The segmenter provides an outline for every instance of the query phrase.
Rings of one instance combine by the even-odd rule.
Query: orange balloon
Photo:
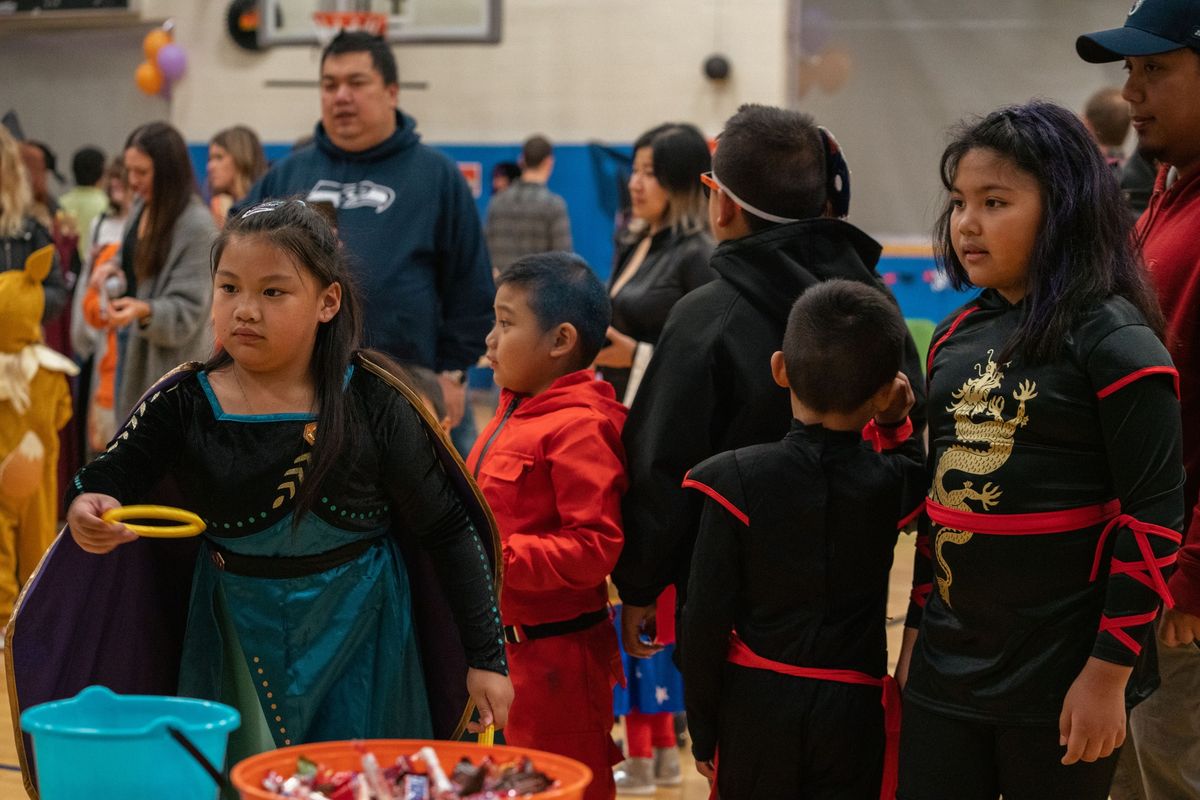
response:
[[[153,63],[159,49],[172,41],[171,35],[161,28],[150,31],[143,40],[143,47],[146,57],[149,62]]]
[[[822,89],[827,93],[834,93],[841,89],[849,79],[853,69],[853,60],[849,53],[839,48],[830,48],[822,55],[817,79]]]
[[[161,91],[164,81],[162,73],[156,65],[148,61],[140,64],[135,71],[135,82],[139,89],[148,95],[156,95]]]

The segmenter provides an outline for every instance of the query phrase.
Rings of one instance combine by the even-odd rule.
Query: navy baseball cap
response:
[[[1200,51],[1200,0],[1135,0],[1123,27],[1079,36],[1076,42],[1077,53],[1083,60],[1093,63],[1103,63],[1121,60],[1126,57],[1154,55],[1186,47]]]

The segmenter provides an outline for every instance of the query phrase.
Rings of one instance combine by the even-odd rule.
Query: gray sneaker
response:
[[[654,782],[660,786],[680,786],[683,780],[678,750],[673,747],[668,748],[654,748],[654,757],[653,761],[654,771]]]
[[[656,760],[649,758],[628,758],[613,768],[617,793],[623,795],[652,796],[656,793],[655,770]]]

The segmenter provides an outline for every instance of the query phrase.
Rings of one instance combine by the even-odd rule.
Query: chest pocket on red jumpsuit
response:
[[[486,499],[496,513],[503,514],[511,518],[520,514],[522,489],[526,477],[533,468],[533,457],[527,454],[501,450],[487,454],[480,468],[480,476]]]

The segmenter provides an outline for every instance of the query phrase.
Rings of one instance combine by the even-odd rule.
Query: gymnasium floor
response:
[[[12,728],[8,713],[3,713],[3,723],[0,727],[0,800],[19,800],[26,797],[19,769]],[[9,709],[7,683],[3,659],[0,659],[0,693],[2,693],[4,709]]]
[[[889,652],[893,660],[898,651],[904,611],[907,605],[908,588],[910,583],[914,536],[902,537],[896,551],[896,563],[892,573],[889,606]],[[14,746],[12,729],[5,714],[4,725],[0,726],[0,800],[21,800],[26,797],[19,772],[13,769],[18,763]],[[656,798],[678,800],[705,800],[708,795],[708,784],[695,770],[689,752],[682,753],[684,784],[680,787],[658,790]],[[7,681],[0,678],[0,687],[4,708],[8,708]],[[624,733],[618,728],[614,735],[619,739]],[[4,661],[0,658],[0,672]]]

